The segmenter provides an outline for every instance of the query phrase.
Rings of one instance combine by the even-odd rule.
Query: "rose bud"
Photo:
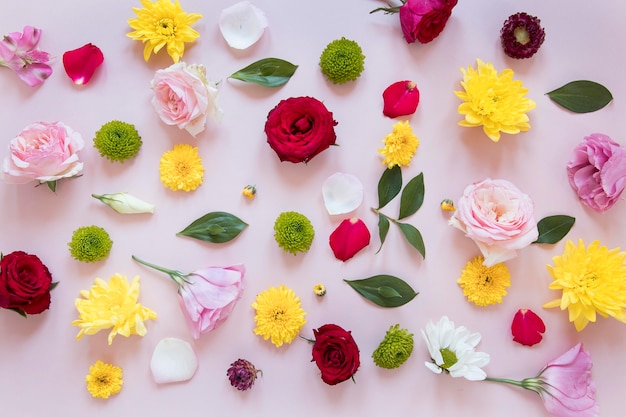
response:
[[[413,114],[418,106],[420,94],[415,82],[407,80],[403,80],[392,84],[385,89],[383,93],[384,106],[383,113],[386,117],[395,118],[401,116]]]
[[[538,343],[542,340],[542,333],[544,333],[546,329],[545,325],[541,318],[532,311],[528,309],[519,309],[515,315],[512,322],[511,328],[513,336],[513,340],[519,343],[527,346],[531,346]]]
[[[338,227],[334,230],[330,236],[329,241],[330,246],[336,258],[345,262],[352,257],[358,252],[369,244],[370,240],[370,233],[367,227],[363,221],[357,218],[353,218],[343,220]]]
[[[104,59],[102,51],[96,46],[90,43],[89,43],[77,49],[65,52],[63,55],[63,64],[66,72],[69,77],[75,84],[80,85],[87,84],[93,75],[96,69],[103,63]]]

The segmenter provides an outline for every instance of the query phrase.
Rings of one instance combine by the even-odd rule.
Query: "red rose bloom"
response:
[[[268,113],[265,129],[268,143],[282,161],[287,161],[295,163],[308,161],[331,145],[335,145],[336,137],[334,126],[338,124],[333,118],[332,113],[317,99],[310,97],[293,97],[282,101]]]
[[[401,27],[405,38],[408,43],[412,43],[417,40],[421,43],[428,43],[437,37],[443,30],[452,11],[458,0],[407,0],[399,9]]]
[[[313,329],[315,339],[312,351],[313,360],[321,371],[321,377],[324,382],[330,385],[335,385],[352,377],[357,371],[360,365],[359,350],[350,332],[334,324],[326,324],[317,329]]]
[[[0,261],[0,307],[15,310],[22,314],[38,314],[49,308],[51,299],[50,292],[53,286],[52,277],[48,269],[37,256],[20,251],[16,251],[2,257]]]

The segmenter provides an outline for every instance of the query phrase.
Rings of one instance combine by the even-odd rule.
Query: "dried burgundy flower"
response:
[[[227,375],[232,386],[241,391],[249,390],[253,385],[257,377],[257,373],[262,373],[262,371],[255,368],[255,366],[250,362],[244,359],[239,359],[232,363],[227,371]]]
[[[517,59],[529,58],[535,54],[544,41],[545,37],[545,31],[540,25],[540,19],[522,12],[510,16],[504,23],[500,33],[501,41],[505,53],[510,57]]]
[[[407,80],[404,80],[393,83],[384,90],[383,95],[384,104],[383,113],[386,117],[395,118],[400,116],[411,115],[416,111],[419,102],[420,94],[415,82]]]

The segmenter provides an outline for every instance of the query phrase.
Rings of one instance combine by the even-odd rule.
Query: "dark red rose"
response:
[[[50,292],[53,286],[51,274],[48,269],[36,255],[28,254],[22,251],[16,251],[3,256],[0,262],[0,307],[15,310],[23,314],[38,314],[49,308],[51,299]]]
[[[357,371],[360,365],[359,349],[350,332],[334,324],[326,324],[315,330],[313,330],[315,339],[312,351],[313,360],[321,371],[321,377],[324,382],[330,385],[334,385],[344,381],[352,377]]]
[[[458,0],[407,0],[399,9],[401,26],[405,38],[408,43],[412,43],[417,40],[421,43],[428,43],[437,37],[443,30],[450,16],[452,11]]]
[[[335,144],[336,138],[334,127],[337,123],[322,102],[312,97],[293,97],[282,101],[268,113],[265,129],[268,143],[282,161],[287,161],[295,163],[307,162],[322,151]]]

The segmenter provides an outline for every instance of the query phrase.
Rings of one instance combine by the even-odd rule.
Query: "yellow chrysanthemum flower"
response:
[[[144,60],[148,61],[152,50],[156,54],[165,46],[168,53],[176,64],[184,54],[185,42],[192,42],[199,37],[199,33],[190,26],[201,18],[201,14],[183,12],[178,0],[174,3],[169,0],[140,0],[144,8],[132,8],[137,15],[137,18],[128,19],[128,23],[134,31],[127,34],[131,39],[143,41],[144,45]]]
[[[467,263],[460,277],[457,282],[462,289],[464,295],[471,302],[479,306],[486,306],[498,303],[502,303],[502,299],[507,293],[506,288],[510,286],[510,274],[507,266],[503,263],[498,263],[490,267],[483,266],[484,258],[481,256],[477,256]]]
[[[584,329],[588,323],[596,321],[596,313],[606,318],[610,316],[621,322],[626,323],[626,252],[621,252],[619,247],[610,250],[605,246],[600,246],[599,241],[594,241],[586,248],[581,238],[576,246],[570,239],[566,243],[563,255],[553,257],[554,266],[546,266],[554,281],[548,287],[555,290],[562,290],[561,298],[544,304],[544,308],[558,307],[562,310],[568,309],[569,315],[569,321],[574,323],[577,331]]]
[[[394,125],[392,133],[388,134],[383,141],[386,146],[377,150],[384,158],[382,162],[390,168],[396,165],[408,167],[420,143],[417,137],[413,132],[411,127],[408,121],[400,121]]]
[[[157,315],[154,311],[138,303],[140,287],[139,276],[136,276],[130,284],[125,276],[116,273],[107,282],[99,278],[95,279],[93,284],[89,291],[81,290],[80,294],[83,298],[76,299],[75,305],[79,313],[79,319],[72,321],[71,326],[78,326],[80,330],[76,337],[78,341],[85,335],[93,335],[102,330],[112,328],[108,337],[108,344],[111,345],[114,337],[118,334],[127,337],[133,334],[143,336],[147,331],[143,321],[156,319]]]
[[[254,330],[254,334],[263,336],[264,340],[270,340],[276,347],[280,347],[284,343],[291,343],[296,337],[306,321],[305,317],[306,313],[301,307],[300,300],[292,289],[288,288],[283,284],[279,288],[271,287],[257,295],[256,300],[251,305],[256,311],[255,319],[256,326]]]
[[[485,63],[477,58],[477,69],[470,67],[466,69],[462,68],[463,78],[461,84],[465,91],[455,91],[456,96],[465,101],[457,107],[459,114],[464,115],[465,119],[461,121],[458,125],[470,127],[483,126],[483,131],[493,142],[498,142],[500,138],[500,132],[511,134],[516,134],[530,129],[529,119],[526,113],[536,107],[536,103],[532,100],[525,97],[528,91],[519,80],[513,80],[514,70],[506,69],[499,74],[491,63]]]
[[[187,192],[192,191],[201,185],[203,181],[204,168],[198,153],[198,148],[187,144],[176,144],[173,149],[164,153],[160,161],[160,181],[167,187],[174,191],[183,190]]]
[[[88,390],[94,398],[100,398],[107,399],[112,395],[117,394],[121,391],[123,383],[122,376],[122,370],[120,367],[102,362],[99,359],[94,365],[90,366],[89,374],[85,376]]]

